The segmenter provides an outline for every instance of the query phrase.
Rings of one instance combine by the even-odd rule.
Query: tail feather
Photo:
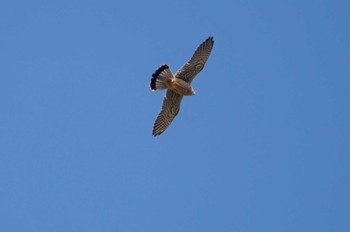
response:
[[[172,72],[168,66],[169,65],[164,64],[158,68],[152,76],[151,83],[150,81],[150,86],[151,90],[155,91],[157,90],[166,89],[167,87],[167,85],[166,80],[170,79],[174,77]]]

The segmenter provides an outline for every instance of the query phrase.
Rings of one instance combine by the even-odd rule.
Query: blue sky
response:
[[[0,6],[0,211],[1,231],[198,231],[244,232],[257,231],[349,231],[350,199],[349,167],[350,143],[349,103],[350,67],[350,3],[345,1],[125,1],[41,1],[1,1]],[[150,76],[160,65],[166,63],[175,71],[189,59],[197,46],[209,36],[214,36],[215,46],[205,68],[192,83],[197,95],[183,99],[180,113],[165,133],[157,137],[151,135],[154,120],[160,109],[164,92],[150,92],[149,85]]]

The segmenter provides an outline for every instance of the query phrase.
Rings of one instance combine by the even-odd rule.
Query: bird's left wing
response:
[[[213,47],[214,43],[213,37],[208,37],[196,50],[191,59],[183,66],[179,69],[175,75],[175,77],[179,78],[189,83],[193,82],[192,81],[199,72],[203,69],[206,62],[210,54]]]

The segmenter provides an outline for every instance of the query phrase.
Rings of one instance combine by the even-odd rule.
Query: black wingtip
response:
[[[154,137],[161,135],[163,132],[157,132],[153,131],[152,134]]]
[[[214,44],[213,36],[209,36],[205,42],[210,41],[213,46]]]
[[[152,75],[151,82],[150,81],[150,86],[151,90],[157,90],[156,87],[156,81],[160,73],[162,73],[164,70],[169,68],[167,64],[164,64],[158,68]]]
[[[210,43],[211,48],[214,44],[213,36],[209,36],[205,41],[201,43],[198,47],[205,45],[208,46]]]

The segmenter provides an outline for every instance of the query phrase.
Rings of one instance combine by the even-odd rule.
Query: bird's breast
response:
[[[174,78],[169,81],[169,83],[168,88],[177,93],[181,95],[187,96],[194,95],[195,93],[193,89],[190,85],[190,84],[183,80],[178,78]]]

